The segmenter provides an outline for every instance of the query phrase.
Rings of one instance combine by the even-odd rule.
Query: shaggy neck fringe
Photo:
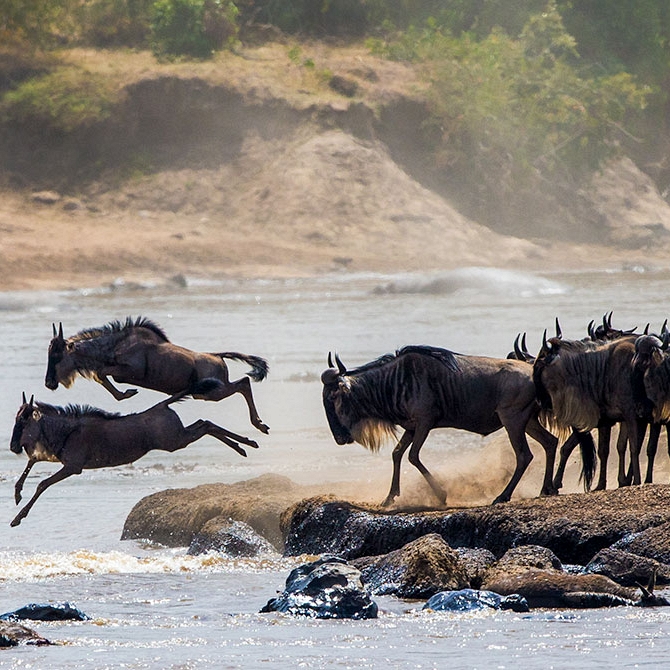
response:
[[[354,427],[352,431],[352,436],[354,440],[366,448],[375,453],[379,451],[385,442],[390,440],[397,441],[397,435],[396,426],[390,422],[378,419],[365,419],[358,422]]]

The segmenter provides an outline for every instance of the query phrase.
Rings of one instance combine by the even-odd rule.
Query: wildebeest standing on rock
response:
[[[505,427],[516,456],[516,468],[508,484],[494,502],[507,502],[533,457],[526,438],[526,433],[538,441],[546,452],[546,468],[541,494],[554,494],[552,479],[557,439],[539,424],[531,366],[524,361],[461,355],[441,348],[425,346],[408,346],[348,372],[337,355],[335,369],[329,354],[329,369],[322,373],[324,409],[335,441],[340,445],[356,441],[374,451],[378,450],[384,437],[395,433],[395,426],[403,427],[404,432],[393,452],[393,474],[391,488],[383,504],[389,505],[400,493],[400,466],[403,455],[409,447],[409,460],[421,473],[443,504],[447,494],[419,459],[419,451],[433,428],[450,427],[486,435]]]
[[[58,329],[53,324],[53,337],[49,346],[45,385],[53,391],[61,384],[69,389],[78,374],[98,382],[119,401],[137,394],[135,388],[121,392],[111,382],[109,377],[120,383],[127,383],[169,394],[176,394],[189,388],[193,383],[207,379],[212,381],[207,391],[193,396],[200,399],[217,401],[237,393],[242,393],[248,406],[251,424],[265,434],[270,430],[259,418],[253,399],[249,377],[255,381],[262,381],[267,375],[268,363],[260,357],[233,352],[199,353],[171,343],[163,330],[149,319],[127,317],[125,323],[115,321],[102,327],[84,330],[65,340],[61,323]],[[241,360],[253,367],[247,376],[231,383],[225,359]]]
[[[618,482],[620,486],[641,483],[639,460],[640,445],[644,436],[646,421],[638,415],[636,399],[639,392],[633,388],[632,362],[635,351],[635,336],[627,336],[608,342],[591,342],[564,340],[557,338],[543,339],[543,344],[535,362],[533,374],[538,398],[549,424],[560,430],[574,429],[585,431],[622,422],[627,430],[631,458],[630,477],[625,468],[625,442],[619,441],[619,463]]]
[[[25,469],[15,485],[15,502],[20,503],[23,485],[32,467],[39,461],[61,462],[62,468],[38,484],[35,494],[10,523],[15,527],[25,518],[40,495],[50,486],[84,470],[118,466],[134,462],[153,449],[173,452],[184,448],[205,435],[211,435],[246,457],[246,452],[238,443],[257,448],[256,442],[227,430],[207,420],[200,419],[185,427],[178,416],[169,406],[189,395],[207,391],[208,382],[201,382],[191,389],[176,394],[140,413],[126,415],[112,414],[96,408],[75,406],[59,407],[26,399],[25,395],[16,417],[9,449],[18,454],[24,449],[29,459]]]

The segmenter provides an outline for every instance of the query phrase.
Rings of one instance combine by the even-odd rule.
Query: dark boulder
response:
[[[612,545],[612,549],[619,549],[651,559],[670,566],[670,523],[662,523],[651,526],[637,532],[632,532],[626,535]]]
[[[89,620],[91,618],[74,606],[67,602],[63,603],[51,604],[40,604],[32,603],[10,612],[5,613],[0,615],[0,620],[10,620],[14,621],[21,620],[50,621],[64,621],[68,620],[81,621]]]
[[[496,563],[496,558],[493,553],[486,549],[473,549],[465,547],[458,547],[456,551],[465,569],[468,582],[472,588],[476,589],[480,588],[490,567]]]
[[[368,619],[377,617],[378,607],[362,584],[360,571],[339,558],[331,556],[325,556],[311,563],[300,566],[292,571],[287,578],[285,589],[281,595],[272,599],[261,609],[261,613],[274,612],[324,619]]]
[[[466,570],[458,555],[439,535],[429,534],[381,557],[351,562],[361,570],[363,583],[367,586],[373,595],[394,595],[400,598],[411,599],[425,599],[440,591],[460,589],[469,585]]]
[[[527,600],[518,594],[503,596],[493,592],[473,589],[460,589],[462,590],[440,592],[431,597],[424,606],[423,610],[458,612],[465,612],[489,609],[511,610],[517,612],[528,612],[530,609]]]
[[[656,583],[670,584],[670,565],[662,564],[655,560],[619,549],[609,548],[601,551],[586,565],[585,572],[604,575],[624,586],[646,585],[652,576],[656,574]]]

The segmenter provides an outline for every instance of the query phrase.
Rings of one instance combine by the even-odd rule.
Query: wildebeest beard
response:
[[[373,452],[378,452],[386,441],[397,441],[397,427],[390,422],[379,419],[366,418],[353,425],[351,430],[351,434],[354,440],[366,448]]]

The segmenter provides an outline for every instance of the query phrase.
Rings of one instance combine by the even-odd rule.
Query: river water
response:
[[[505,357],[518,331],[527,331],[530,352],[538,350],[544,327],[551,331],[557,315],[566,337],[584,337],[587,323],[612,309],[614,326],[643,328],[648,321],[658,330],[665,316],[668,282],[664,273],[636,268],[609,272],[535,275],[499,270],[468,268],[450,273],[387,276],[339,274],[312,279],[219,282],[187,281],[186,287],[160,283],[135,286],[118,282],[110,288],[0,294],[0,349],[4,365],[0,399],[0,513],[0,611],[8,611],[32,602],[72,602],[93,618],[85,623],[36,623],[32,626],[59,646],[0,650],[0,668],[266,668],[279,666],[309,668],[551,668],[660,667],[670,656],[670,610],[625,608],[585,611],[494,612],[458,615],[421,613],[421,603],[379,597],[380,618],[366,622],[301,620],[257,611],[281,588],[288,573],[301,560],[272,554],[253,560],[210,555],[189,558],[185,551],[119,539],[126,516],[139,499],[158,490],[216,482],[237,482],[270,472],[286,475],[301,484],[352,482],[366,499],[382,499],[390,482],[390,448],[373,455],[356,444],[338,448],[330,435],[321,406],[319,378],[331,349],[351,368],[406,344],[433,344],[464,353]],[[12,487],[27,462],[9,451],[9,439],[22,390],[52,404],[87,403],[112,411],[139,411],[165,397],[145,390],[119,405],[97,384],[80,378],[70,390],[47,391],[43,383],[52,322],[63,322],[65,335],[128,316],[147,315],[162,326],[174,342],[201,351],[235,350],[265,356],[271,365],[268,380],[252,386],[261,418],[272,428],[268,437],[250,427],[244,401],[238,395],[218,403],[187,401],[176,407],[185,422],[204,417],[259,440],[260,448],[244,460],[209,436],[177,453],[152,452],[132,466],[83,473],[48,489],[19,528],[8,526],[16,512]],[[435,431],[423,449],[424,462],[443,478],[449,492],[468,479],[464,503],[492,497],[501,490],[514,456],[501,437],[482,438],[455,431]],[[539,453],[515,495],[536,496],[543,461]],[[24,500],[56,466],[47,463],[35,466],[24,488]],[[501,470],[498,490],[477,490],[491,470]],[[407,466],[403,472],[404,491],[421,484]],[[668,481],[667,455],[659,455],[658,481]],[[231,361],[231,374],[240,376],[247,368]],[[573,490],[578,490],[573,468]]]

